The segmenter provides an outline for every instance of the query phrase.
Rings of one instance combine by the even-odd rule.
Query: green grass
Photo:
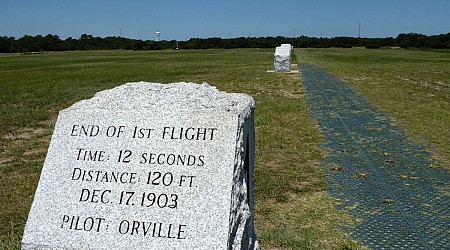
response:
[[[273,67],[273,50],[255,49],[247,50],[165,51],[138,52],[126,51],[94,51],[54,53],[27,56],[23,55],[0,55],[0,226],[0,249],[19,249],[21,237],[58,111],[79,100],[92,97],[98,91],[132,81],[145,81],[166,83],[180,81],[207,82],[227,92],[244,92],[253,96],[257,105],[255,116],[256,133],[255,192],[255,223],[258,237],[264,249],[359,249],[359,245],[349,240],[338,229],[336,220],[348,220],[347,216],[336,211],[333,202],[328,195],[323,177],[323,167],[319,162],[324,153],[316,147],[322,138],[317,126],[311,121],[299,75],[265,73]],[[449,108],[450,51],[378,50],[352,49],[302,49],[300,61],[321,65],[351,83],[381,109],[390,112],[396,120],[414,138],[437,148],[436,156],[448,167],[450,157]]]
[[[339,213],[335,210],[332,199],[328,196],[323,176],[323,167],[318,163],[324,153],[315,146],[322,140],[317,125],[311,121],[299,75],[267,73],[273,66],[273,49],[253,49],[249,50],[158,51],[92,51],[53,53],[36,55],[0,55],[0,226],[0,249],[19,249],[20,240],[37,184],[58,111],[67,107],[79,100],[92,97],[96,92],[132,81],[144,81],[165,83],[183,81],[206,82],[228,92],[244,92],[253,96],[257,106],[255,114],[256,137],[255,174],[255,224],[258,237],[263,249],[359,249],[358,245],[348,239],[338,228],[337,220],[348,220],[345,214]]]
[[[434,154],[436,158],[440,159],[444,167],[450,169],[450,57],[450,50],[403,50],[389,49],[369,50],[361,48],[355,49],[304,49],[300,50],[302,62],[314,63],[327,69],[332,73],[349,82],[358,90],[366,95],[378,108],[391,114],[398,125],[402,126],[412,138],[428,145],[433,145],[437,150]]]

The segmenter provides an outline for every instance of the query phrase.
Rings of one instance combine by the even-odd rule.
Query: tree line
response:
[[[325,48],[336,47],[347,48],[356,47],[377,48],[388,47],[419,48],[450,49],[450,33],[430,36],[414,33],[403,33],[394,38],[390,37],[384,38],[364,38],[344,37],[322,38],[303,36],[293,38],[289,38],[280,36],[274,37],[254,37],[222,38],[192,38],[186,41],[166,40],[160,41],[132,39],[114,36],[103,38],[85,34],[76,39],[71,37],[63,40],[56,35],[49,34],[45,36],[40,35],[32,36],[26,35],[18,39],[14,37],[0,36],[0,53],[28,53],[44,51],[62,51],[85,50],[114,50],[118,49],[127,50],[151,50],[174,49],[224,49],[247,48],[274,48],[284,43],[288,43],[299,48]]]

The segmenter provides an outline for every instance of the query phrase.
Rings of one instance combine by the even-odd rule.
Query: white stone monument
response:
[[[250,96],[243,94],[233,94],[222,92],[206,84],[183,83],[163,84],[139,82],[125,84],[115,88],[97,93],[93,98],[81,101],[60,112],[56,124],[22,240],[22,249],[206,249],[259,249],[254,229],[253,218],[254,102]]]
[[[274,56],[274,67],[276,72],[290,72],[291,68],[291,52],[292,48],[290,44],[282,44],[281,46],[277,47],[276,48]]]

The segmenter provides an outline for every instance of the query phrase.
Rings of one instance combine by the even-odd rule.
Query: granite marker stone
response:
[[[249,95],[224,93],[207,84],[181,83],[165,84],[139,82],[130,83],[97,93],[92,99],[79,101],[59,114],[25,229],[21,249],[241,249],[259,249],[253,225],[253,206],[254,102]]]

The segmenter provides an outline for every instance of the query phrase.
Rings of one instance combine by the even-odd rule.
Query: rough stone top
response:
[[[185,110],[197,110],[201,111],[206,109],[219,110],[236,113],[240,113],[248,111],[255,106],[254,100],[251,96],[240,93],[226,93],[206,83],[201,84],[182,82],[166,84],[143,82],[131,82],[111,89],[98,92],[93,98],[80,101],[71,106],[69,109],[113,109],[117,110],[152,109]]]
[[[279,47],[285,48],[292,49],[292,48],[291,44],[281,44],[281,46]]]
[[[290,56],[291,54],[291,48],[289,47],[276,47],[275,54],[275,56]]]

